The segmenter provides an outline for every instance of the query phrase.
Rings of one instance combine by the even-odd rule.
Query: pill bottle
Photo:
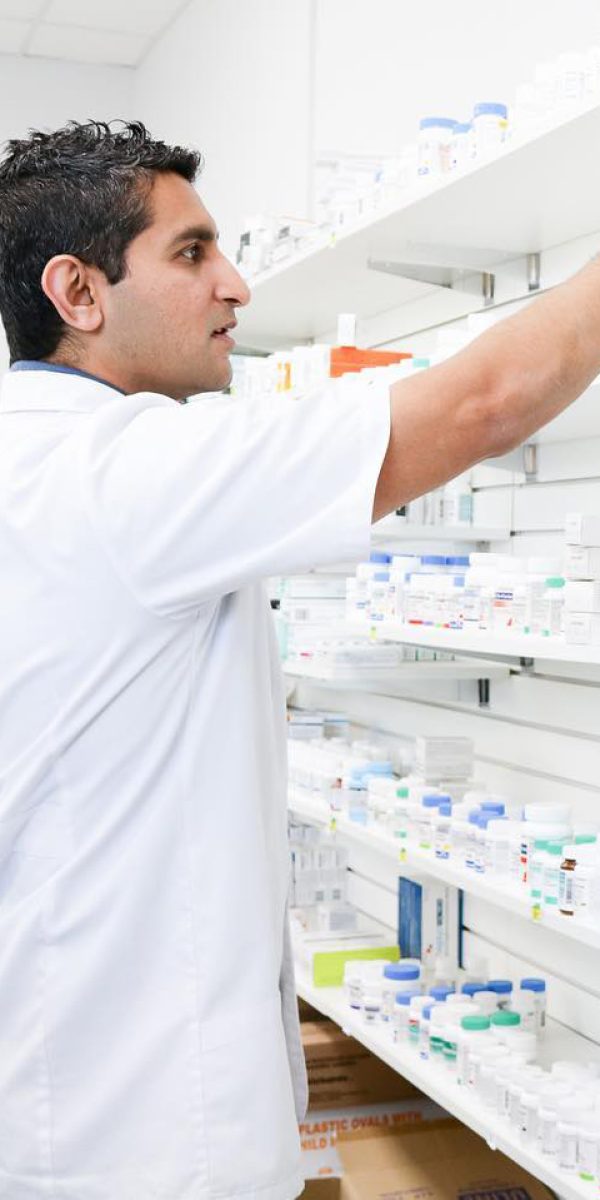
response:
[[[423,1061],[428,1061],[430,1056],[429,1040],[430,1036],[430,1023],[432,1011],[435,1005],[431,1004],[424,1006],[421,1012],[418,1048],[419,1056]]]
[[[541,822],[545,824],[550,824],[569,825],[572,813],[571,805],[567,803],[557,802],[540,802],[538,803],[529,803],[524,806],[524,818],[526,822]]]
[[[546,855],[542,870],[542,904],[544,908],[552,909],[558,907],[559,897],[560,866],[563,859],[564,847],[564,842],[548,840],[546,847]]]
[[[487,990],[493,992],[496,997],[496,1003],[498,1010],[506,1009],[510,1007],[510,1002],[513,990],[513,985],[510,980],[502,979],[488,981]]]
[[[579,1178],[587,1182],[597,1181],[600,1177],[600,1129],[597,1114],[586,1113],[579,1118],[577,1124],[577,1173]]]
[[[525,1083],[520,1096],[519,1106],[520,1110],[520,1136],[524,1144],[532,1146],[536,1144],[537,1140],[540,1100],[542,1093],[548,1086],[548,1076],[545,1074],[538,1078],[529,1078]]]
[[[498,997],[496,992],[490,990],[486,984],[486,987],[476,993],[475,999],[478,1010],[485,1015],[491,1017],[494,1013],[498,1011]]]
[[[517,823],[505,817],[494,818],[488,823],[484,839],[485,873],[499,879],[508,879],[510,868],[510,850],[511,838],[514,834]]]
[[[506,142],[508,127],[508,110],[506,105],[501,103],[479,103],[474,106],[473,119],[476,153],[478,159],[485,159],[495,156],[502,148]]]
[[[475,1014],[476,1008],[472,1001],[457,996],[448,998],[446,1005],[447,1012],[443,1037],[443,1045],[442,1050],[445,1069],[452,1074],[456,1074],[457,1068],[458,1046],[462,1030],[462,1019],[467,1016]],[[457,1001],[448,1007],[449,1001],[453,999]]]
[[[542,822],[526,820],[521,826],[520,840],[517,847],[513,848],[511,855],[511,875],[521,886],[529,884],[529,865],[536,840],[566,841],[571,835],[571,831],[568,825],[555,822]]]
[[[456,120],[444,117],[427,117],[422,119],[419,124],[418,153],[418,176],[425,178],[437,178],[451,169],[451,148]]]
[[[450,150],[450,169],[459,171],[464,169],[472,163],[474,156],[474,134],[472,122],[456,122],[453,129]]]
[[[420,966],[407,965],[401,962],[387,964],[384,968],[383,973],[382,1000],[382,1020],[387,1021],[391,1020],[397,994],[401,992],[414,993],[419,990],[420,972]]]
[[[412,992],[398,992],[395,999],[392,1021],[394,1042],[406,1042],[408,1035],[409,1007],[414,997],[422,994],[418,991]]]
[[[457,1083],[461,1086],[467,1086],[470,1054],[474,1049],[489,1043],[490,1035],[490,1019],[482,1014],[471,1014],[461,1017],[460,1028],[457,1039],[457,1054],[456,1067]]]
[[[531,1065],[535,1063],[538,1055],[539,1045],[537,1037],[533,1032],[524,1031],[520,1026],[511,1032],[510,1038],[507,1038],[506,1043],[514,1059],[522,1060],[527,1065]]]
[[[559,869],[559,910],[563,915],[572,916],[575,911],[575,874],[578,850],[577,846],[566,844],[563,850],[564,856]]]
[[[447,1000],[448,996],[455,993],[455,989],[453,985],[443,984],[435,984],[429,988],[429,992],[430,1000],[438,1003],[442,1003]]]
[[[432,792],[422,797],[419,811],[417,815],[417,844],[419,849],[431,850],[433,845],[433,818],[442,802],[449,802],[449,797]]]
[[[549,840],[538,838],[534,840],[529,867],[529,892],[533,917],[540,917],[542,906],[542,890],[543,872],[546,859],[546,852]]]
[[[509,1062],[510,1055],[507,1047],[499,1044],[494,1047],[487,1046],[478,1051],[480,1062],[475,1082],[475,1092],[480,1101],[488,1108],[493,1108],[495,1100],[495,1079],[499,1068]],[[471,1058],[472,1063],[476,1062],[477,1055],[473,1054]]]
[[[423,1008],[431,1005],[431,996],[418,995],[413,998],[409,1006],[408,1027],[408,1043],[414,1048],[418,1048],[420,1032],[420,1019]]]
[[[577,1136],[578,1126],[587,1116],[586,1110],[576,1106],[568,1100],[559,1107],[557,1125],[557,1164],[560,1169],[570,1174],[576,1173],[577,1168]]]
[[[382,1005],[382,981],[371,980],[364,983],[361,990],[361,1013],[366,1024],[377,1024],[381,1021]]]
[[[521,1101],[524,1091],[535,1081],[540,1082],[546,1077],[542,1067],[536,1064],[528,1065],[521,1071],[514,1075],[509,1085],[509,1109],[508,1116],[509,1122],[514,1131],[520,1134],[521,1130]]]
[[[541,1037],[545,1032],[546,1024],[546,982],[543,978],[527,977],[521,980],[519,990],[520,996],[526,999],[526,1009],[520,1008],[521,1016],[521,1025],[524,1030],[531,1031]]]
[[[350,961],[345,964],[343,984],[348,1005],[357,1011],[361,1009],[361,998],[362,980],[361,963],[357,961]]]
[[[502,1009],[491,1015],[491,1029],[492,1035],[498,1042],[510,1045],[511,1037],[515,1032],[520,1031],[521,1021],[520,1013],[506,1009]]]
[[[452,802],[442,800],[438,807],[437,813],[433,818],[433,827],[435,858],[447,861],[450,857],[450,848],[451,846],[450,837],[452,810]]]
[[[573,1092],[568,1084],[557,1083],[548,1085],[541,1093],[538,1114],[537,1143],[542,1153],[548,1157],[556,1157],[558,1149],[558,1112],[568,1098],[573,1098]]]

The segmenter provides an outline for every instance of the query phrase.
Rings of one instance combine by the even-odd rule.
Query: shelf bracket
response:
[[[480,708],[489,708],[490,702],[490,682],[489,678],[481,678],[477,681],[478,685],[478,703]]]
[[[484,306],[489,306],[494,302],[495,284],[495,274],[470,265],[453,262],[445,263],[433,261],[413,261],[367,258],[367,269],[412,280],[445,289],[455,289],[478,296],[483,297]]]
[[[538,252],[534,252],[527,255],[527,283],[529,292],[534,292],[540,289],[541,265],[541,254]]]
[[[523,476],[522,482],[532,482],[536,480],[538,469],[538,448],[536,443],[524,443],[523,445],[503,456],[486,460],[486,465],[514,472]]]

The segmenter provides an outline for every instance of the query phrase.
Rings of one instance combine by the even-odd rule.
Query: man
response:
[[[287,878],[284,700],[268,604],[261,579],[367,553],[370,522],[486,457],[508,451],[572,401],[600,370],[600,266],[595,264],[446,363],[384,393],[341,405],[327,396],[310,404],[242,405],[223,397],[187,407],[177,401],[228,385],[235,310],[249,301],[248,288],[219,250],[215,227],[193,186],[199,156],[152,140],[142,126],[88,123],[10,143],[0,170],[0,307],[12,358],[0,401],[0,1196],[4,1200],[188,1200],[233,1196],[291,1200],[302,1189],[297,1126],[306,1098],[285,916]]]

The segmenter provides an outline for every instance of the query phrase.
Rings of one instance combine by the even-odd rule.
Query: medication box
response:
[[[600,613],[590,612],[565,612],[565,639],[568,644],[600,645]]]
[[[443,779],[462,779],[471,777],[473,769],[473,743],[471,739],[462,737],[450,737],[420,736],[416,738],[415,770],[428,784]]]
[[[295,949],[297,961],[301,968],[307,972],[311,983],[318,987],[341,987],[343,983],[345,963],[350,961],[380,959],[390,961],[397,961],[399,957],[399,946],[391,943],[384,936],[375,933],[359,936],[353,932],[346,935],[339,930],[328,936],[324,931],[314,934],[307,933],[300,939],[296,939]]]
[[[576,545],[568,545],[566,549],[565,572],[566,579],[579,580],[600,580],[600,547],[588,547]]]
[[[594,580],[578,581],[568,580],[565,585],[564,595],[566,612],[581,613],[600,613],[600,581]]]
[[[338,1179],[345,1171],[338,1151],[338,1140],[364,1131],[371,1135],[376,1131],[386,1132],[393,1129],[433,1123],[444,1118],[445,1112],[431,1100],[417,1092],[411,1099],[309,1112],[299,1128],[302,1151],[302,1166],[306,1178],[320,1180],[334,1177]]]
[[[591,547],[600,547],[600,515],[594,514],[571,513],[566,515],[565,530],[566,541],[568,545]]]

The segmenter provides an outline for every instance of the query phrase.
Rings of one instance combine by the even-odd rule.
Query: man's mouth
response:
[[[212,338],[220,340],[231,346],[235,344],[234,340],[230,335],[230,331],[236,327],[237,323],[234,319],[213,331],[211,335]]]

